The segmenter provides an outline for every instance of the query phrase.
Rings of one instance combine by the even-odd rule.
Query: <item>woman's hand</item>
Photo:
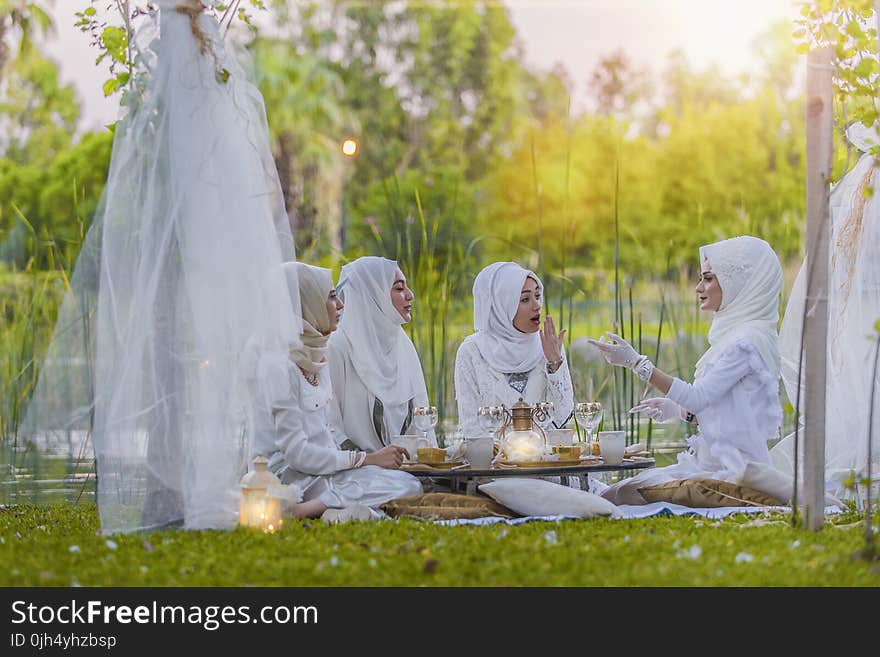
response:
[[[405,448],[395,445],[389,445],[375,452],[368,453],[363,465],[375,465],[387,469],[399,469],[403,462],[404,458],[408,458],[409,454]]]
[[[625,339],[611,332],[606,332],[606,336],[612,340],[611,342],[605,341],[604,336],[599,340],[589,338],[588,341],[597,347],[602,353],[607,362],[612,365],[626,367],[632,369],[638,362],[641,356]]]
[[[543,351],[551,373],[556,371],[561,365],[562,357],[562,352],[566,330],[564,329],[557,334],[551,315],[545,317],[544,325],[540,332],[540,337]]]
[[[641,401],[628,412],[633,413],[642,413],[654,421],[662,423],[678,420],[684,420],[686,415],[681,406],[669,398],[663,397],[656,398],[648,398]]]

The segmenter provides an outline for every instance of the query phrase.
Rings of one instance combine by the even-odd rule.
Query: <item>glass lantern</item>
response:
[[[281,508],[282,510],[281,483],[277,476],[268,470],[268,460],[265,456],[257,455],[252,462],[252,470],[243,476],[241,483],[242,494],[240,508],[240,525],[245,526],[257,527],[268,533],[272,533],[282,525]]]
[[[543,460],[546,447],[546,437],[540,426],[534,423],[535,409],[521,398],[511,409],[511,423],[503,426],[500,444],[502,459],[513,462],[536,461]]]

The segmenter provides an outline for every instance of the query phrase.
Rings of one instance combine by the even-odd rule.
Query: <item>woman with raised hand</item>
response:
[[[496,262],[486,267],[477,275],[473,287],[475,332],[465,338],[456,355],[454,379],[460,426],[465,435],[476,435],[482,432],[477,414],[480,406],[503,404],[509,408],[521,398],[528,403],[548,401],[553,402],[553,422],[560,428],[570,419],[573,409],[573,388],[563,346],[565,329],[557,333],[552,318],[546,314],[542,328],[543,286],[537,275],[513,262]]]
[[[329,342],[328,357],[335,401],[331,421],[341,435],[345,435],[353,446],[368,452],[378,451],[390,444],[395,435],[415,434],[421,429],[413,424],[413,408],[429,405],[422,367],[413,343],[401,326],[411,320],[414,296],[397,262],[377,256],[365,256],[343,266],[340,274],[339,289],[346,306],[339,330]],[[429,444],[436,447],[436,438],[432,427],[426,432]]]
[[[677,464],[644,472],[610,486],[600,494],[616,504],[646,504],[638,489],[674,480],[693,478],[709,478],[734,482],[749,461],[770,465],[767,441],[777,436],[782,417],[779,390],[778,306],[782,283],[782,269],[776,254],[766,241],[752,236],[740,236],[700,247],[701,276],[696,288],[701,310],[714,313],[708,336],[710,347],[697,362],[694,383],[688,383],[662,371],[619,336],[608,332],[609,341],[592,340],[610,364],[629,368],[665,395],[643,400],[630,411],[642,413],[658,422],[683,421],[698,424],[698,432],[688,439],[688,450],[679,454]]]
[[[373,452],[340,449],[335,431],[329,424],[328,415],[333,395],[327,364],[327,343],[331,333],[336,330],[343,306],[334,289],[330,270],[301,263],[287,263],[285,269],[295,268],[297,276],[288,276],[292,282],[298,281],[302,318],[301,346],[293,349],[287,370],[288,396],[271,404],[273,431],[258,432],[252,452],[268,455],[270,469],[277,474],[284,484],[292,484],[301,490],[302,501],[291,508],[295,517],[316,517],[331,509],[346,509],[350,517],[365,519],[371,516],[367,507],[376,507],[393,499],[422,493],[421,483],[410,474],[399,470],[407,451],[393,444]],[[327,515],[328,519],[340,520],[339,512]]]

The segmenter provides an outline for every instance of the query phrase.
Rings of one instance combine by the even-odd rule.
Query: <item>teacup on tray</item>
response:
[[[559,458],[567,460],[572,459],[577,459],[580,457],[581,449],[579,445],[551,445],[553,454],[559,454]]]

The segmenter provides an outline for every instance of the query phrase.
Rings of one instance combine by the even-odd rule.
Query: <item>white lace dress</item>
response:
[[[454,383],[461,429],[465,436],[485,433],[478,421],[477,412],[480,406],[502,404],[510,408],[521,398],[529,404],[550,400],[554,405],[553,420],[557,427],[561,427],[571,418],[574,405],[571,375],[565,357],[562,365],[552,374],[547,372],[546,362],[542,362],[529,372],[514,376],[493,369],[482,356],[472,335],[466,338],[459,348],[456,357],[454,375]]]
[[[676,464],[643,472],[613,485],[602,491],[601,496],[617,504],[646,504],[638,488],[680,479],[695,478],[709,478],[734,482],[736,475],[742,472],[747,462],[771,463],[767,442],[776,436],[783,416],[778,395],[768,395],[769,390],[778,389],[778,384],[756,347],[746,339],[739,339],[726,346],[717,359],[708,365],[700,378],[693,385],[676,378],[666,396],[697,416],[699,423],[699,432],[688,439],[688,450],[679,454]]]
[[[324,368],[318,373],[318,386],[309,385],[297,367],[290,371],[290,396],[285,402],[273,404],[274,431],[259,431],[252,452],[268,455],[270,468],[286,484],[295,484],[302,490],[304,502],[318,498],[329,508],[341,508],[358,504],[375,507],[393,499],[423,493],[422,487],[417,478],[404,471],[387,469],[371,465],[353,469],[357,452],[339,449],[338,443],[344,441],[328,423],[328,410],[333,396],[328,368]]]

